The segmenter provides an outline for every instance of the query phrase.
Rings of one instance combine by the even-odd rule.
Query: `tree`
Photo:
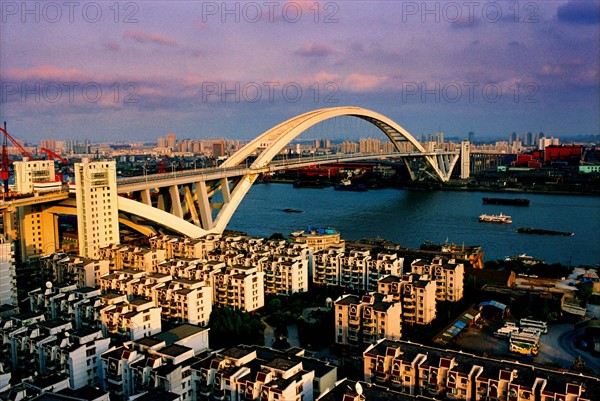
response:
[[[243,311],[226,307],[227,308],[213,308],[210,318],[209,325],[210,329],[209,333],[211,346],[215,348],[234,346],[242,342],[248,344],[264,344],[264,325],[259,317]]]

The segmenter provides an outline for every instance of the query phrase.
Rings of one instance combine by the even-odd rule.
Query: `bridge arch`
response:
[[[372,124],[381,130],[391,141],[399,152],[401,148],[399,143],[409,141],[415,148],[417,154],[421,154],[418,169],[429,176],[444,182],[449,178],[448,168],[445,173],[439,168],[438,159],[427,153],[421,144],[404,128],[384,115],[364,108],[352,106],[337,107],[314,110],[292,118],[279,124],[260,135],[236,152],[223,163],[222,167],[234,167],[242,164],[250,156],[263,147],[266,142],[267,147],[259,154],[250,167],[252,169],[259,169],[267,166],[272,159],[294,139],[312,126],[329,119],[342,116],[350,116],[362,119]],[[204,229],[214,232],[222,232],[225,228],[233,214],[259,174],[252,174],[243,177],[230,191],[228,182],[223,182],[221,186],[227,193],[227,200],[222,206],[214,222]],[[407,163],[411,176],[415,178],[414,167]]]
[[[341,106],[316,110],[308,112],[285,121],[270,129],[253,140],[225,161],[223,165],[227,167],[233,167],[240,164],[257,150],[265,143],[269,143],[269,147],[264,150],[254,162],[252,167],[262,167],[266,165],[284,148],[294,139],[311,127],[326,120],[336,117],[345,116],[350,116],[359,118],[369,122],[381,130],[391,141],[400,152],[400,142],[408,141],[420,152],[424,153],[425,149],[406,129],[382,114],[364,108],[352,106]]]

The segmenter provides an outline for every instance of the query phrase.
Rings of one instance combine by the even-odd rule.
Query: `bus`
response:
[[[515,334],[517,333],[511,335],[510,340],[509,351],[517,353],[523,355],[529,355],[534,356],[538,355],[539,351],[539,338],[531,335],[525,334]]]
[[[543,321],[539,321],[531,319],[525,318],[524,318],[520,320],[520,326],[523,328],[527,327],[539,329],[541,333],[546,334],[548,332],[547,323]]]

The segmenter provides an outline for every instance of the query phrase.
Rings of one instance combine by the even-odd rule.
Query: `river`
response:
[[[405,247],[416,247],[426,241],[482,246],[486,260],[500,259],[510,255],[526,254],[552,263],[556,262],[575,265],[600,263],[600,198],[593,196],[472,192],[464,191],[428,191],[385,189],[362,192],[335,191],[332,187],[323,189],[295,188],[290,184],[270,183],[253,186],[232,217],[227,229],[243,231],[252,236],[267,237],[274,233],[288,234],[310,226],[331,227],[339,230],[343,239],[352,240],[368,237],[384,238]],[[480,198],[485,197],[526,197],[531,200],[530,206],[485,205]],[[574,237],[522,234],[517,233],[518,227],[532,227],[552,230],[575,232]],[[480,223],[477,218],[481,213],[496,214],[501,213],[512,216],[513,224]],[[300,210],[303,213],[287,213],[284,208]]]

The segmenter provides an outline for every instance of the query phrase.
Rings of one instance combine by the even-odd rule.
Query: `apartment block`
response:
[[[221,239],[221,235],[216,234],[212,234],[198,239],[194,239],[176,236],[166,235],[155,236],[149,239],[151,250],[163,250],[166,252],[165,257],[167,259],[178,258],[193,258],[206,259],[207,253],[211,251],[217,246],[217,242]]]
[[[264,306],[264,272],[259,271],[257,267],[249,267],[238,265],[237,266],[224,268],[213,276],[213,281],[212,285],[213,291],[213,304],[220,307],[225,307],[227,306],[249,312],[253,311]]]
[[[441,257],[436,257],[430,262],[419,259],[415,260],[411,265],[412,272],[423,275],[423,278],[435,281],[436,285],[436,299],[441,302],[443,301],[456,302],[463,298],[464,292],[464,265],[458,262],[454,259],[445,259]]]
[[[344,295],[334,302],[335,314],[336,344],[358,347],[362,345],[372,344],[383,338],[394,339],[401,339],[401,316],[402,308],[400,302],[393,301],[391,296],[376,293],[372,293],[361,297],[354,295]]]
[[[336,247],[344,249],[345,245],[345,241],[341,239],[339,231],[329,228],[322,228],[308,227],[307,229],[302,231],[292,232],[289,237],[294,242],[306,244],[311,251],[314,252],[332,247]]]
[[[405,274],[401,277],[389,275],[383,278],[378,281],[378,292],[390,296],[392,300],[400,302],[402,306],[402,320],[404,324],[415,325],[413,324],[424,325],[429,324],[436,316],[437,312],[436,289],[436,283],[428,280],[423,280],[421,275],[415,274]]]
[[[159,333],[161,330],[161,307],[155,307],[152,301],[139,298],[127,301],[125,295],[107,294],[102,297],[104,305],[100,311],[100,318],[103,332],[105,336],[114,335],[133,341],[141,338]]]
[[[197,399],[192,397],[192,373],[191,366],[201,360],[198,356],[204,356],[209,347],[208,338],[208,330],[189,324],[184,324],[162,333],[135,341],[124,342],[122,346],[114,347],[101,355],[102,365],[105,377],[104,388],[116,396],[125,399],[132,397],[148,396],[150,400],[154,396],[159,397],[159,394],[167,394],[169,399],[178,400],[188,400]]]
[[[351,249],[353,250],[347,250],[340,259],[340,274],[339,285],[342,287],[351,291],[360,291],[366,289],[367,283],[367,267],[368,263],[371,259],[370,250]]]
[[[54,161],[52,160],[26,160],[22,161],[15,161],[13,164],[15,172],[14,173],[15,180],[14,187],[15,192],[21,194],[30,194],[37,190],[45,190],[46,185],[52,185],[51,189],[60,190],[62,183],[56,180]]]
[[[16,271],[14,248],[13,242],[0,235],[0,305],[8,304],[9,305],[17,305],[17,294]]]
[[[110,260],[110,270],[132,269],[150,272],[154,271],[159,262],[163,262],[166,258],[166,250],[158,249],[153,250],[148,248],[133,246],[125,246],[117,244],[112,244],[98,249],[98,258]]]
[[[374,258],[369,259],[367,262],[367,272],[366,291],[378,291],[378,280],[389,275],[401,276],[403,273],[404,258],[400,257],[394,253],[389,253],[381,252]]]
[[[72,389],[78,389],[87,386],[99,386],[102,376],[99,372],[99,355],[108,349],[110,340],[102,337],[102,330],[89,328],[75,329],[71,322],[62,319],[44,320],[43,315],[36,318],[30,313],[28,319],[25,315],[2,322],[0,331],[2,335],[2,350],[0,354],[1,362],[6,366],[11,366],[13,372],[17,370],[34,372],[38,375],[46,375],[50,374],[59,375],[68,379],[68,386]]]
[[[340,268],[341,260],[344,252],[342,248],[329,248],[327,249],[322,249],[314,252],[313,257],[313,283],[316,285],[328,285],[335,286],[339,285]]]
[[[600,389],[600,378],[596,376],[589,376],[547,369],[522,363],[476,356],[459,351],[446,350],[403,341],[382,340],[364,350],[364,380],[411,396],[422,396],[445,400],[468,400],[529,401],[533,400],[546,401],[592,401]]]
[[[293,256],[280,254],[265,258],[260,265],[261,269],[264,273],[264,289],[266,294],[289,295],[300,292],[308,292],[308,258],[302,255],[297,255]]]
[[[337,368],[326,362],[265,347],[241,345],[220,351],[192,366],[194,387],[193,399],[238,400],[253,400],[257,399],[269,401],[281,400],[292,401],[312,401],[335,386],[335,382],[337,378]]]
[[[99,259],[99,249],[112,243],[119,243],[118,207],[116,177],[116,161],[106,161],[90,162],[85,159],[80,163],[75,163],[75,186],[77,213],[79,253],[85,258]]]
[[[172,280],[163,286],[156,288],[156,296],[153,303],[157,306],[162,306],[162,318],[178,322],[187,322],[204,326],[208,325],[212,308],[212,288],[204,285],[204,281],[190,280],[181,278]]]
[[[58,283],[75,283],[77,288],[92,287],[99,286],[99,278],[109,273],[109,260],[100,260],[85,258],[78,256],[70,256],[64,253],[56,253],[54,254],[45,256],[39,259],[43,269],[47,272],[52,272],[53,282]]]

